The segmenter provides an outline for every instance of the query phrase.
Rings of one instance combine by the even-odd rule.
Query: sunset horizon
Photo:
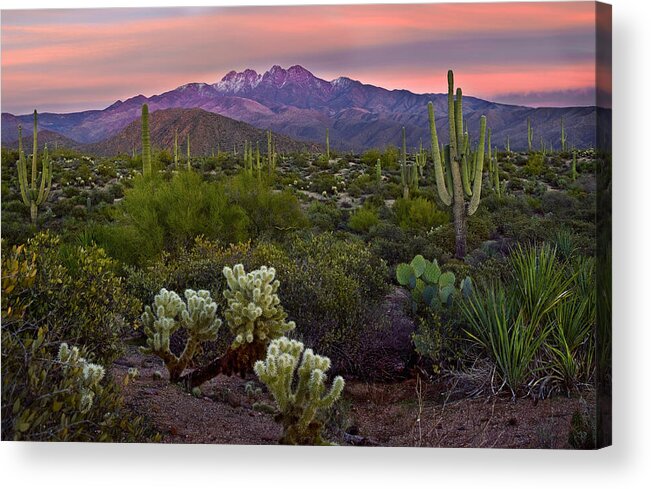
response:
[[[445,92],[445,72],[453,68],[467,95],[499,103],[537,107],[596,106],[595,13],[594,2],[567,2],[559,3],[465,4],[285,6],[268,7],[120,8],[25,11],[5,10],[2,19],[2,112],[25,114],[34,110],[64,113],[103,109],[118,101],[141,94],[150,97],[189,83],[218,83],[227,72],[251,69],[262,74],[276,64],[286,68],[298,64],[327,82],[342,76],[390,90],[407,90],[417,94]]]

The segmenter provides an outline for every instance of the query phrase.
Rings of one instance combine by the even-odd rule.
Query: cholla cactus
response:
[[[280,283],[275,278],[275,269],[264,266],[252,272],[246,273],[242,264],[236,264],[234,268],[224,267],[223,273],[227,280],[228,289],[224,291],[224,296],[227,300],[228,307],[224,314],[227,323],[235,338],[231,347],[237,348],[243,345],[258,342],[265,342],[278,337],[295,328],[295,322],[286,320],[287,315],[280,304],[280,300],[277,293]]]
[[[340,375],[335,378],[327,395],[325,383],[327,377],[325,372],[330,368],[330,358],[315,355],[311,349],[304,350],[304,345],[300,342],[282,337],[270,342],[265,360],[256,362],[254,369],[261,381],[265,383],[276,401],[279,412],[277,419],[282,422],[284,430],[280,443],[289,445],[308,444],[317,445],[328,444],[321,436],[322,423],[317,417],[320,411],[330,408],[340,396],[344,387],[344,380]],[[302,359],[298,368],[298,380],[294,389],[294,375],[302,354]]]
[[[58,354],[58,360],[63,366],[64,375],[75,380],[75,383],[79,393],[78,409],[83,414],[88,412],[92,407],[95,394],[100,388],[99,384],[105,374],[104,368],[100,365],[88,362],[85,358],[81,357],[79,349],[75,346],[71,348],[65,343],[61,343]]]
[[[196,291],[189,289],[185,291],[186,303],[174,292],[163,288],[155,297],[153,307],[146,306],[142,318],[145,333],[147,337],[147,347],[141,347],[141,351],[146,354],[154,354],[163,359],[169,372],[171,381],[177,381],[193,357],[201,343],[215,340],[222,321],[216,317],[217,305],[212,299],[209,292],[205,290]],[[170,336],[181,327],[185,328],[189,334],[184,350],[179,357],[170,350]]]

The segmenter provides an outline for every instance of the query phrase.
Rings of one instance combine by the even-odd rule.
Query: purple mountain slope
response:
[[[42,128],[59,133],[75,141],[86,143],[103,141],[113,136],[139,117],[142,104],[148,102],[150,111],[171,108],[198,108],[248,123],[261,129],[270,129],[302,141],[321,141],[327,126],[330,130],[331,145],[341,149],[362,149],[400,143],[401,126],[406,127],[409,147],[414,148],[421,140],[427,145],[430,141],[427,117],[427,102],[434,102],[439,137],[447,138],[447,94],[415,94],[406,90],[389,90],[343,77],[330,81],[320,79],[299,65],[284,69],[276,65],[262,75],[250,69],[241,72],[231,71],[215,84],[191,83],[152,97],[137,96],[124,101],[118,101],[105,109],[66,114],[42,113],[38,119]],[[595,146],[596,107],[533,108],[495,103],[464,95],[464,111],[471,133],[477,133],[480,115],[485,114],[492,132],[492,144],[503,148],[508,136],[512,149],[524,149],[526,145],[526,120],[530,118],[534,128],[534,144],[539,146],[541,137],[547,146],[560,147],[560,122],[563,118],[570,145],[581,148]],[[29,133],[31,114],[18,116],[2,113],[2,143],[16,140],[16,125],[22,122],[25,134]]]

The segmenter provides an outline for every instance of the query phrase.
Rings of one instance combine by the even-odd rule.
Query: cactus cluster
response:
[[[331,363],[329,358],[317,355],[310,349],[304,350],[304,345],[300,342],[282,337],[272,341],[268,347],[266,359],[255,363],[254,370],[258,377],[267,387],[275,399],[278,409],[277,420],[281,422],[284,430],[280,443],[291,445],[324,445],[329,443],[323,439],[321,434],[323,423],[319,415],[322,411],[329,409],[340,396],[344,387],[344,379],[337,375],[326,394],[326,373]],[[298,379],[294,380],[296,372]]]
[[[229,288],[223,292],[228,304],[224,316],[229,327],[235,338],[232,345],[234,348],[255,342],[265,342],[278,337],[295,328],[294,321],[286,322],[287,314],[282,307],[277,292],[280,285],[279,281],[275,279],[275,269],[264,266],[257,270],[246,273],[242,264],[237,264],[232,268],[224,267],[223,272]]]
[[[484,158],[486,123],[486,118],[483,114],[480,119],[480,128],[479,141],[476,151],[472,154],[470,138],[468,132],[464,130],[464,126],[462,106],[462,89],[457,87],[455,99],[453,73],[451,69],[448,73],[448,119],[450,142],[441,154],[437,134],[433,104],[429,102],[428,107],[431,138],[431,147],[436,185],[439,196],[444,205],[452,207],[455,229],[456,250],[455,254],[457,258],[464,258],[466,251],[466,219],[475,213],[479,205],[481,196]],[[470,199],[468,203],[464,202],[467,196]]]
[[[196,291],[189,289],[185,291],[186,304],[179,295],[163,288],[155,297],[153,307],[146,306],[142,318],[145,333],[147,337],[147,345],[141,348],[141,353],[158,355],[164,361],[169,372],[171,381],[177,381],[203,342],[215,340],[222,321],[216,317],[217,305],[212,299],[209,292],[204,290]],[[180,356],[175,355],[170,349],[170,336],[180,328],[184,328],[188,335],[184,349]]]
[[[416,255],[409,264],[405,263],[399,264],[396,270],[396,277],[399,283],[411,291],[412,307],[415,312],[422,303],[431,308],[437,308],[443,305],[450,305],[455,297],[459,292],[467,297],[472,292],[472,283],[470,277],[464,278],[459,285],[459,290],[455,286],[456,278],[453,272],[442,272],[436,260],[430,261],[426,259],[421,255]]]
[[[78,406],[79,411],[83,414],[88,412],[92,407],[95,394],[101,389],[100,383],[105,374],[104,368],[100,365],[89,362],[81,356],[79,349],[74,345],[71,349],[67,343],[62,343],[59,348],[58,355],[58,360],[62,365],[64,377],[65,376],[73,380],[79,395]]]
[[[45,145],[42,158],[42,168],[41,173],[40,184],[37,188],[37,170],[38,148],[37,141],[38,131],[37,112],[35,109],[34,113],[33,146],[31,172],[31,182],[28,178],[26,159],[23,148],[22,141],[22,126],[18,127],[19,139],[19,157],[17,164],[18,176],[21,196],[24,204],[30,208],[30,215],[32,223],[36,223],[38,212],[38,207],[46,201],[50,193],[52,181],[52,170],[48,152],[47,145]]]

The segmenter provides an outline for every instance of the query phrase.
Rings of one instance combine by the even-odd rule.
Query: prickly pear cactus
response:
[[[340,396],[344,387],[344,379],[338,375],[334,380],[328,392],[326,394],[326,372],[330,367],[330,359],[313,353],[311,349],[304,350],[304,346],[301,342],[281,337],[269,343],[266,360],[256,362],[254,369],[261,381],[266,384],[275,399],[278,409],[277,420],[282,423],[284,430],[280,443],[292,445],[321,445],[330,444],[320,436],[323,425],[318,415],[330,408]],[[294,382],[294,376],[298,366],[298,380]]]
[[[277,338],[294,329],[296,324],[292,321],[286,322],[287,314],[282,307],[277,292],[280,285],[279,281],[275,279],[275,269],[264,266],[257,270],[246,273],[242,264],[237,264],[232,268],[224,266],[223,273],[226,278],[228,287],[224,292],[224,296],[227,300],[228,306],[224,314],[227,323],[235,338],[232,345],[233,348],[256,342],[265,342]]]
[[[74,379],[79,394],[78,407],[80,413],[85,414],[92,408],[94,398],[96,393],[101,389],[100,383],[105,374],[104,368],[100,365],[89,362],[81,356],[79,349],[75,345],[71,348],[65,343],[61,343],[58,354],[58,361],[63,365],[63,372],[66,377]]]
[[[153,307],[146,306],[142,318],[145,333],[147,337],[147,346],[141,348],[141,353],[158,355],[163,360],[170,374],[170,380],[175,382],[179,378],[199,347],[203,342],[215,340],[222,321],[216,317],[217,305],[212,299],[209,292],[205,290],[196,291],[189,289],[185,291],[186,304],[177,293],[163,288],[155,297]],[[180,328],[186,329],[188,336],[184,349],[180,356],[175,355],[170,349],[170,336]]]
[[[421,255],[416,255],[410,263],[402,263],[397,266],[396,277],[400,285],[407,287],[411,291],[412,307],[415,313],[421,304],[434,308],[444,305],[450,305],[455,297],[460,292],[465,298],[472,292],[472,283],[470,277],[466,277],[461,281],[459,291],[455,286],[456,276],[451,272],[442,272],[436,260],[430,261],[426,259]]]

